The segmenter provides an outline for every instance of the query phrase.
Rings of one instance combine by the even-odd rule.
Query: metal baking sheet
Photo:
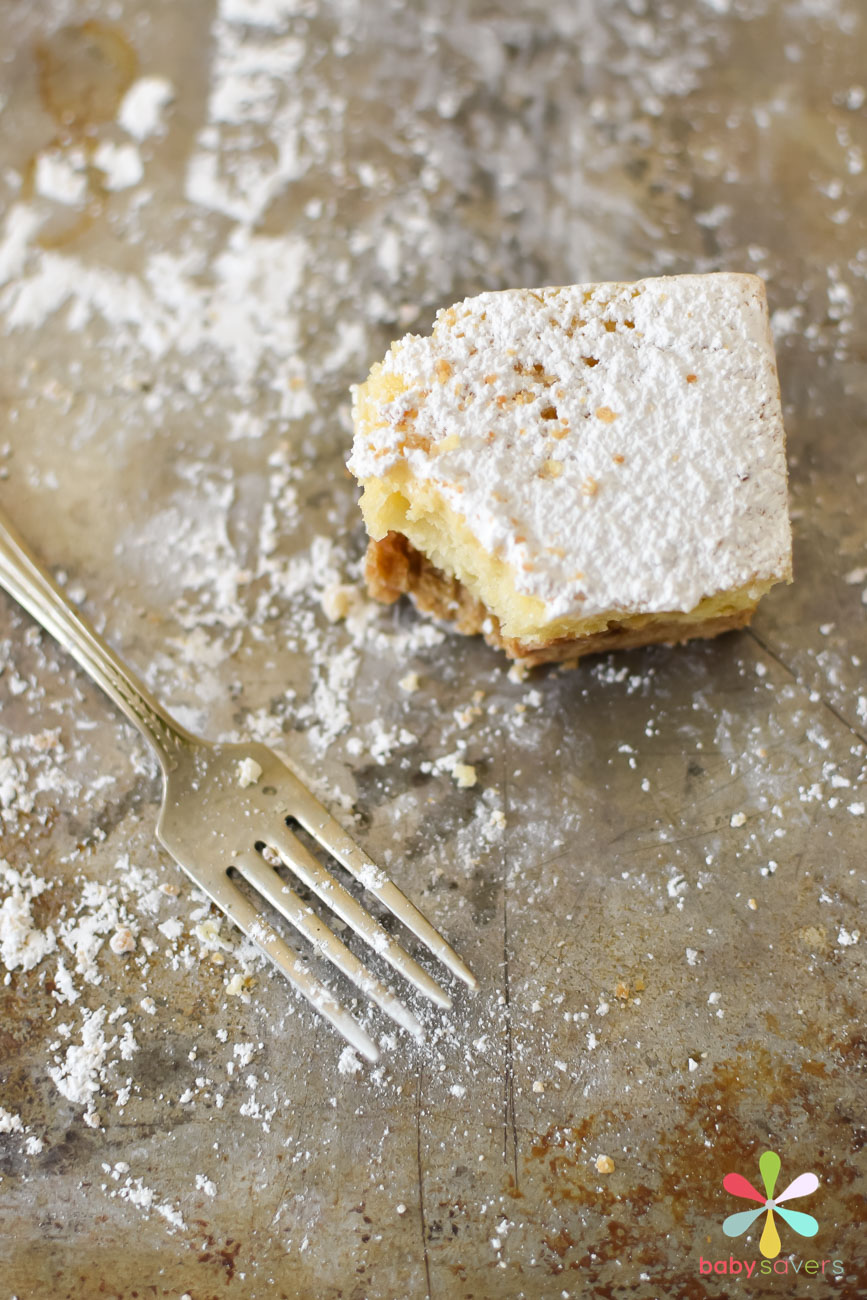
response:
[[[70,662],[9,600],[0,600],[0,934],[0,1294],[4,1300],[260,1297],[366,1300],[609,1297],[864,1295],[864,887],[867,541],[865,517],[865,14],[855,0],[472,4],[368,0],[6,1],[0,12],[0,503],[98,624],[185,723],[212,736],[264,738],[290,752],[318,792],[453,941],[481,977],[477,995],[457,989],[450,1014],[422,1010],[428,1037],[418,1048],[359,1007],[384,1049],[379,1067],[363,1067],[209,911],[153,840],[159,777],[141,742]],[[494,651],[359,594],[363,530],[347,472],[348,389],[402,332],[428,329],[437,308],[480,289],[714,269],[754,270],[768,280],[788,431],[796,581],[765,599],[750,631],[687,647],[629,652],[518,680]],[[725,1216],[748,1207],[721,1186],[730,1171],[760,1184],[759,1153],[781,1156],[780,1184],[812,1170],[820,1186],[796,1206],[818,1220],[817,1236],[802,1238],[777,1215],[782,1253],[764,1258],[757,1225],[736,1239],[721,1232]],[[341,586],[349,617],[331,623],[322,604]],[[456,760],[476,768],[476,785],[460,789],[448,773]],[[130,953],[110,946],[121,928],[136,940]]]

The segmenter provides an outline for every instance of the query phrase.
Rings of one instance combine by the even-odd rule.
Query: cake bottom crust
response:
[[[365,560],[365,578],[370,596],[384,604],[394,603],[402,594],[409,594],[419,610],[454,623],[457,631],[468,635],[481,634],[491,646],[504,650],[509,657],[527,667],[553,662],[571,664],[584,655],[659,643],[677,644],[696,637],[708,638],[748,625],[756,606],[749,606],[733,613],[689,623],[681,620],[666,621],[664,614],[640,626],[630,626],[611,621],[605,630],[581,637],[559,637],[546,642],[503,637],[497,618],[455,578],[438,569],[399,532],[389,532],[383,539],[370,541]]]

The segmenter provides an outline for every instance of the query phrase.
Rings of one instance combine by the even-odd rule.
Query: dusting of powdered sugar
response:
[[[30,872],[22,874],[0,858],[0,883],[7,891],[0,900],[0,962],[9,971],[19,969],[23,972],[30,970],[56,949],[56,936],[51,926],[43,930],[35,924],[32,908],[32,902],[48,888],[48,882]]]
[[[174,97],[174,90],[167,78],[156,76],[147,76],[137,79],[126,93],[118,111],[117,120],[127,133],[140,141],[155,134],[161,134],[165,129],[163,118],[165,109]]]
[[[693,609],[704,596],[789,575],[791,542],[787,510],[785,446],[778,385],[763,286],[755,276],[719,274],[649,279],[632,285],[602,284],[482,294],[439,313],[431,337],[407,336],[389,350],[382,372],[399,376],[405,391],[378,406],[373,427],[359,418],[350,468],[361,481],[383,475],[403,460],[414,478],[434,485],[487,551],[507,561],[519,592],[543,600],[548,618]]]
[[[842,834],[864,819],[864,752],[830,757],[817,703],[749,642],[731,649],[723,709],[712,656],[606,658],[567,678],[523,675],[402,607],[384,611],[364,599],[359,578],[363,531],[342,462],[349,431],[347,389],[396,336],[444,302],[499,285],[753,265],[771,280],[780,345],[854,354],[862,258],[799,269],[744,238],[739,187],[797,98],[762,107],[748,156],[724,148],[730,120],[699,100],[748,5],[661,6],[558,3],[473,13],[473,5],[393,7],[395,44],[376,7],[293,0],[217,0],[199,51],[140,50],[145,75],[130,86],[92,167],[75,142],[39,135],[32,197],[9,163],[6,216],[0,222],[0,326],[8,352],[8,430],[0,444],[4,497],[106,632],[187,725],[220,739],[259,738],[288,751],[309,786],[455,943],[484,982],[475,998],[458,991],[452,1011],[419,1007],[428,1037],[419,1048],[359,1001],[354,1009],[384,1050],[376,1069],[359,1062],[153,842],[157,780],[144,751],[57,650],[13,614],[1,648],[0,814],[10,866],[0,872],[0,977],[46,1103],[3,1071],[3,1153],[36,1156],[45,1131],[51,1180],[68,1156],[67,1126],[87,1124],[113,1208],[203,1244],[202,1218],[224,1205],[236,1224],[246,1168],[274,1190],[281,1263],[326,1244],[321,1196],[351,1138],[402,1217],[409,1201],[400,1171],[401,1115],[419,1095],[410,1172],[438,1113],[465,1120],[474,1161],[481,1134],[493,1132],[490,1085],[517,1096],[523,1136],[544,1093],[561,1117],[641,1085],[646,1061],[694,1051],[697,1083],[706,1075],[694,1015],[706,1016],[723,1051],[744,1015],[738,962],[708,959],[710,916],[726,914],[741,882],[750,922],[786,883],[818,914],[799,944],[826,938],[840,977],[864,952],[853,894],[826,889],[776,838],[800,812]],[[823,613],[822,654],[800,661],[842,709],[867,721],[862,671]],[[669,940],[700,999],[681,998],[688,1030],[666,1020],[637,974]],[[469,1206],[496,1259],[521,1214],[497,1178]],[[682,786],[679,755],[703,748],[717,803],[704,822],[665,797]],[[51,243],[46,222],[77,216],[96,171],[109,220],[84,237]],[[833,221],[854,204],[855,146],[841,139],[826,202]],[[853,535],[838,558],[841,591],[860,607],[866,553]],[[594,896],[622,933],[595,957]],[[686,719],[667,710],[678,671],[693,675]],[[68,1175],[98,1202],[99,1174],[79,1154]],[[255,1290],[263,1270],[243,1244],[238,1282]],[[618,729],[610,755],[593,730],[609,710]],[[636,938],[655,909],[661,915],[646,960]],[[779,26],[814,51],[808,28],[790,15]],[[195,1134],[195,1159],[177,1161],[183,1133]],[[677,99],[695,125],[684,153]],[[321,974],[343,999],[353,991],[327,966]],[[504,989],[500,960],[523,949]],[[621,840],[595,824],[623,816]],[[862,107],[854,85],[837,118]],[[706,211],[693,221],[693,192],[706,191]],[[731,109],[751,124],[755,105],[746,99]],[[508,898],[509,938],[495,933]],[[675,965],[654,981],[677,988]]]

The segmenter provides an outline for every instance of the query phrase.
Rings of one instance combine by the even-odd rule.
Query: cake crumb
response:
[[[407,694],[411,694],[419,689],[420,681],[419,676],[417,672],[412,671],[405,674],[398,682],[399,688]]]
[[[601,1153],[596,1159],[595,1163],[597,1171],[602,1174],[610,1174],[614,1172],[615,1168],[615,1164],[613,1160],[610,1156]]]
[[[476,769],[473,765],[457,762],[451,769],[451,775],[455,782],[459,788],[473,788],[477,783],[477,774]]]
[[[245,788],[257,783],[262,773],[262,766],[252,758],[247,757],[240,761],[238,765],[237,777],[238,783],[241,788]]]
[[[320,600],[322,610],[328,620],[333,623],[339,622],[345,619],[359,603],[361,599],[361,595],[357,588],[349,584],[334,583],[324,588]]]
[[[730,817],[730,824],[732,828],[741,828],[746,822],[746,815],[742,812],[737,812]]]

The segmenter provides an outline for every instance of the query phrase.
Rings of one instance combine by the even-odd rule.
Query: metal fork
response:
[[[270,863],[279,860],[382,958],[436,1004],[447,1009],[452,1003],[447,993],[317,860],[291,831],[288,822],[296,821],[416,936],[454,974],[474,988],[476,978],[443,937],[358,846],[274,751],[259,743],[212,743],[188,733],[159,703],[72,604],[0,512],[0,585],[52,634],[133,723],[155,750],[165,779],[156,836],[195,883],[285,975],[291,983],[368,1061],[378,1060],[378,1048],[366,1032],[317,978],[237,885],[229,872],[235,872],[398,1024],[418,1037],[423,1031],[417,1018],[349,949],[283,879]]]

